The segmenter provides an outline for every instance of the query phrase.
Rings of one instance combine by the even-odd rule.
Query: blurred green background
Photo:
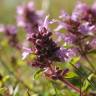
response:
[[[69,89],[64,89],[65,87],[61,82],[55,83],[57,82],[50,81],[43,77],[45,76],[41,75],[40,80],[34,80],[33,78],[33,74],[35,71],[34,69],[26,65],[26,62],[21,61],[21,54],[15,50],[6,45],[6,41],[1,41],[0,42],[1,44],[2,42],[3,46],[0,50],[0,58],[2,57],[5,63],[9,65],[7,66],[14,71],[13,72],[23,80],[33,91],[29,91],[21,84],[20,86],[20,82],[16,81],[16,77],[15,79],[14,76],[11,76],[12,74],[6,70],[2,64],[0,64],[0,74],[2,74],[4,76],[6,83],[4,83],[4,86],[7,86],[11,91],[11,86],[14,91],[12,92],[16,95],[0,95],[1,96],[80,96],[72,91],[69,92]],[[0,24],[15,24],[16,20],[16,7],[21,4],[29,1],[31,0],[0,0]],[[74,5],[75,5],[77,0],[34,0],[37,7],[37,9],[41,9],[42,7],[42,1],[45,2],[43,5],[47,5],[46,2],[44,1],[49,1],[49,3],[48,14],[49,14],[51,18],[57,18],[59,16],[60,10],[64,9],[65,10],[70,13],[71,13],[72,9],[73,11]],[[12,64],[10,57],[16,57],[17,61],[16,64]],[[95,0],[84,0],[89,4],[93,4],[91,3]],[[24,36],[22,32],[21,34],[20,32],[19,37],[24,39]],[[2,38],[4,40],[2,36],[1,38],[2,34],[0,37],[0,41],[1,39]],[[0,81],[0,85],[1,84],[2,82]],[[5,78],[9,78],[8,80]],[[58,90],[59,88],[60,92]],[[28,94],[30,93],[31,95]],[[21,82],[22,84],[22,81]],[[15,91],[17,92],[14,92]],[[59,95],[56,95],[57,94]]]

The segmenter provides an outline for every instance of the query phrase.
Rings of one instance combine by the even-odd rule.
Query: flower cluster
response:
[[[24,5],[17,7],[17,27],[23,27],[25,30],[27,35],[26,36],[26,40],[28,43],[28,47],[24,47],[24,51],[22,55],[24,60],[29,54],[31,54],[35,55],[35,59],[33,60],[28,60],[28,63],[32,66],[37,68],[41,68],[46,76],[50,77],[51,79],[60,80],[67,84],[67,85],[75,90],[75,91],[80,92],[80,91],[78,88],[66,81],[65,80],[64,76],[70,71],[70,68],[59,68],[55,63],[59,62],[60,63],[68,64],[73,58],[77,56],[82,57],[79,59],[82,59],[84,57],[90,63],[86,55],[93,50],[96,50],[96,3],[94,3],[92,7],[89,7],[87,4],[80,2],[77,3],[71,15],[70,15],[64,11],[62,11],[60,17],[59,15],[59,20],[54,20],[54,22],[48,18],[50,16],[45,16],[45,12],[43,11],[37,11],[34,5],[34,2],[30,2],[25,5]],[[6,36],[9,38],[9,44],[14,47],[19,48],[21,48],[18,43],[17,34],[17,32],[15,26],[1,26],[0,29],[0,31],[4,31]],[[53,24],[54,23],[58,24],[57,29],[56,27],[53,31],[50,27],[49,29],[49,24]],[[61,29],[63,29],[64,33],[60,33]],[[80,66],[80,63],[78,59],[76,63],[77,65],[77,62]],[[90,64],[93,69],[95,67],[91,64]],[[53,39],[54,35],[58,37]],[[77,71],[78,70],[77,66],[75,66],[75,70],[77,67]]]
[[[20,26],[24,28],[27,33],[27,38],[26,38],[29,43],[30,48],[26,48],[24,47],[25,50],[22,55],[23,55],[23,59],[24,59],[31,53],[35,55],[35,60],[33,61],[28,61],[30,65],[33,65],[31,66],[41,68],[43,69],[46,76],[56,79],[56,78],[61,77],[67,73],[68,71],[68,69],[59,69],[59,68],[55,66],[56,67],[54,70],[53,63],[55,62],[68,61],[73,55],[74,57],[74,54],[73,49],[67,49],[59,46],[56,41],[52,39],[53,32],[51,32],[48,25],[53,23],[53,21],[49,21],[48,18],[49,16],[44,17],[44,13],[43,11],[42,18],[41,17],[41,11],[37,12],[34,7],[35,7],[33,2],[29,2],[27,5],[19,6],[17,9],[18,16],[17,17],[17,26]]]
[[[36,11],[35,7],[33,2],[29,2],[27,5],[19,6],[17,9],[18,16],[17,17],[17,25],[20,26],[24,27],[24,28],[27,33],[27,40],[29,43],[29,47],[31,48],[24,48],[26,49],[23,53],[23,59],[24,59],[31,53],[35,55],[35,59],[32,61],[27,61],[29,62],[31,66],[43,69],[44,74],[49,77],[53,79],[61,80],[67,84],[76,91],[80,92],[80,90],[79,89],[74,87],[73,85],[68,83],[69,82],[64,81],[63,77],[70,71],[68,67],[68,70],[67,68],[61,69],[54,64],[54,63],[59,62],[63,63],[68,62],[74,57],[78,56],[82,58],[84,57],[85,58],[89,61],[87,57],[86,56],[87,53],[94,49],[96,49],[96,32],[95,34],[96,28],[96,22],[95,18],[96,12],[96,7],[95,9],[96,4],[95,4],[91,7],[90,8],[87,4],[80,2],[77,3],[71,15],[70,15],[64,11],[62,11],[60,17],[59,15],[59,20],[55,20],[55,22],[51,21],[48,20],[48,16],[45,17],[43,11]],[[52,23],[58,23],[58,27],[53,30],[54,31],[54,35],[53,33],[49,27],[48,25]],[[56,40],[52,38],[52,34],[53,35],[57,36]],[[65,33],[61,33],[60,30],[62,29],[66,31]],[[75,62],[78,63],[80,66],[80,63],[79,62]],[[92,65],[90,66],[93,68],[94,68]],[[63,41],[63,46],[62,44]]]
[[[42,21],[44,18],[43,19],[44,15],[44,12],[42,10],[38,10],[38,11],[35,9],[34,2],[29,2],[28,4],[19,6],[17,8],[17,26],[25,28],[25,30],[29,33],[33,33],[35,30],[35,32],[38,31],[37,28],[38,25],[41,25]]]
[[[95,44],[96,36],[96,21],[95,16],[96,18],[96,3],[94,3],[92,7],[90,7],[86,4],[81,2],[78,2],[75,7],[75,8],[72,13],[72,15],[67,14],[65,11],[62,11],[60,17],[59,16],[60,20],[58,23],[60,25],[54,30],[57,31],[57,32],[61,30],[62,28],[68,32],[66,34],[65,32],[65,37],[63,36],[63,38],[61,37],[63,39],[65,43],[70,44],[76,47],[78,52],[80,52],[80,55],[82,52],[82,56],[83,55],[91,50],[95,49],[96,48]],[[62,36],[64,34],[60,35]]]
[[[46,64],[48,63],[49,64],[53,61],[57,60],[57,62],[59,58],[55,56],[55,53],[58,49],[59,51],[59,48],[55,42],[53,41],[51,37],[52,33],[53,32],[49,32],[45,27],[43,27],[39,30],[38,31],[37,33],[35,32],[29,35],[31,36],[27,37],[28,40],[33,44],[34,48],[33,51],[34,49],[34,54],[37,56],[36,63],[37,61],[43,63],[43,65],[40,65],[44,67],[44,64],[46,66],[50,66]]]

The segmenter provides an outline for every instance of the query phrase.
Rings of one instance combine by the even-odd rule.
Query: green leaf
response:
[[[39,79],[40,75],[41,76],[43,70],[41,69],[39,69],[39,71],[38,69],[34,75],[34,79],[37,79],[35,80]]]
[[[70,72],[66,73],[67,74],[63,77],[66,78],[71,78],[78,77],[78,75],[74,72]]]
[[[2,81],[5,82],[10,78],[8,75],[4,77]]]
[[[87,81],[87,79],[85,79],[83,85],[82,89],[83,91],[88,90],[88,89],[90,86],[90,85],[89,81],[88,81],[89,80],[91,80],[94,75],[93,73],[89,75],[88,78],[88,79]]]
[[[77,62],[78,64],[78,62],[80,59],[80,57],[73,57],[70,61],[69,63],[75,65]]]

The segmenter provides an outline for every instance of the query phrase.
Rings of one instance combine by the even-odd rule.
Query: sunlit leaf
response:
[[[70,61],[69,63],[75,65],[73,64],[77,64],[80,59],[80,57],[73,57]]]
[[[10,77],[8,75],[2,78],[4,79],[1,81],[6,82]]]
[[[69,72],[65,74],[64,78],[71,78],[78,77],[78,75],[74,72]]]

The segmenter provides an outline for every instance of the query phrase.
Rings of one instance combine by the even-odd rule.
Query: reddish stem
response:
[[[61,81],[65,84],[66,84],[67,87],[69,87],[74,90],[78,93],[80,94],[80,89],[79,88],[75,86],[67,80],[63,79],[64,78],[59,78],[60,82]]]
[[[60,74],[56,74],[56,73],[52,67],[51,65],[49,68],[52,73],[56,75],[57,75],[58,78],[58,80],[59,80],[65,84],[66,84],[66,86],[72,89],[78,93],[82,95],[80,96],[83,96],[83,94],[82,94],[80,89],[71,83],[67,80],[62,77],[63,76],[58,76]]]

